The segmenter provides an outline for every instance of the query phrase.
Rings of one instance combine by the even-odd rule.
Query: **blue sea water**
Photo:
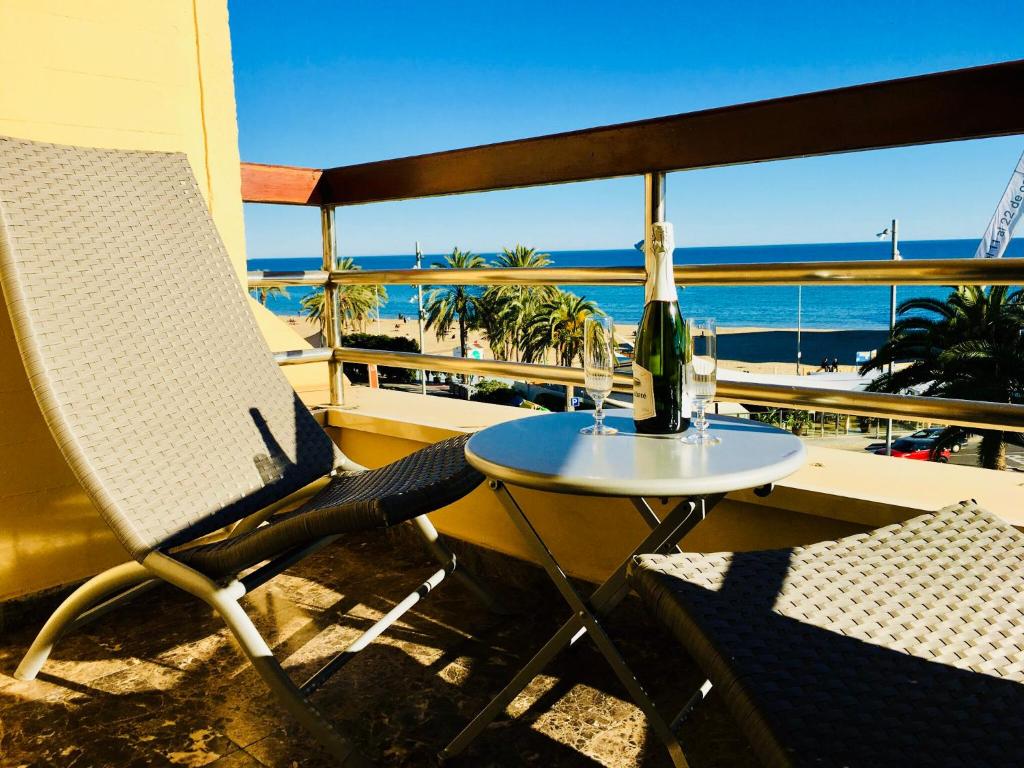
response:
[[[751,326],[792,329],[797,323],[797,286],[772,286],[710,287],[689,287],[678,291],[684,315],[715,317],[721,326]],[[676,248],[674,255],[675,264],[728,264],[781,262],[889,260],[891,244],[885,240],[875,242],[753,246]],[[882,329],[888,327],[889,290],[887,286],[805,286],[802,291],[802,325],[809,329]],[[635,286],[567,286],[569,290],[597,302],[618,323],[638,323],[643,309],[643,289]],[[642,266],[643,256],[634,249],[624,250],[551,251],[552,266]],[[973,257],[978,240],[901,241],[900,252],[905,259],[941,259]],[[382,318],[415,317],[416,290],[411,286],[387,286],[389,300],[381,311]],[[249,270],[320,269],[320,258],[268,258],[248,260]],[[292,287],[285,297],[271,296],[267,307],[277,314],[300,314],[300,300],[313,289]],[[393,269],[414,267],[413,254],[354,258],[363,269]],[[943,297],[949,293],[946,287],[898,287],[898,301],[915,296]],[[1006,257],[1024,257],[1024,241],[1011,242]],[[443,254],[424,255],[424,267],[443,263]],[[483,253],[489,260],[496,254]],[[443,271],[437,274],[443,285]]]

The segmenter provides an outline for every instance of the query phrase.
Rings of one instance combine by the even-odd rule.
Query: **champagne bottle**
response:
[[[691,408],[684,388],[684,372],[692,351],[687,334],[686,325],[681,316],[674,281],[672,258],[674,247],[672,225],[668,223],[653,224],[651,246],[656,259],[653,290],[644,310],[635,345],[633,368],[633,387],[634,421],[637,432],[649,434],[673,434],[685,431],[690,424]]]

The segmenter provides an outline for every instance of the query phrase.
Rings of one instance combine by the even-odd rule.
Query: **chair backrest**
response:
[[[134,558],[188,541],[261,509],[330,471],[340,458],[337,449],[295,395],[264,342],[184,154],[69,147],[0,137],[0,282],[28,377],[54,438],[92,501]]]

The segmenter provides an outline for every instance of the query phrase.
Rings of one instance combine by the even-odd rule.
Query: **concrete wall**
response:
[[[515,488],[513,494],[568,574],[594,582],[603,581],[650,531],[629,500],[555,494]],[[833,538],[865,530],[866,526],[825,517],[803,514],[787,509],[726,499],[717,506],[712,515],[681,542],[688,551],[735,551],[794,546]],[[483,485],[463,499],[430,516],[440,532],[529,562],[535,558],[489,488]],[[425,442],[357,428],[334,430],[332,435],[349,457],[367,466],[380,466],[424,446]],[[663,517],[678,500],[648,499],[658,516]]]
[[[690,551],[736,551],[797,546],[890,524],[970,498],[1017,527],[1024,526],[1019,474],[888,458],[808,445],[808,460],[800,470],[776,485],[773,494],[762,499],[750,491],[733,492],[682,544]],[[380,466],[438,440],[512,418],[532,418],[531,412],[499,406],[471,403],[356,387],[351,390],[352,409],[327,414],[333,437],[349,457],[368,467]],[[568,572],[583,579],[601,581],[646,534],[646,527],[628,501],[515,490],[515,495]],[[523,559],[532,558],[516,530],[489,490],[483,486],[464,499],[432,516],[440,532]],[[667,508],[660,500],[649,499],[656,511]]]

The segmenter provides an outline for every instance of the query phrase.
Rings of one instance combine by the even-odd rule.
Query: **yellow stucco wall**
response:
[[[30,139],[93,146],[186,152],[214,215],[223,239],[240,269],[244,263],[244,235],[239,188],[239,157],[226,2],[221,0],[0,0],[0,64],[5,75],[0,80],[0,133]]]
[[[0,0],[0,135],[79,145],[186,152],[240,277],[246,268],[236,115],[226,0]],[[56,448],[36,408],[22,368],[5,310],[0,315],[0,600],[79,580],[125,557],[77,485]],[[297,336],[267,313],[257,310],[257,316],[275,350],[306,346]],[[307,370],[289,369],[300,390],[326,380],[323,366],[308,366]]]

